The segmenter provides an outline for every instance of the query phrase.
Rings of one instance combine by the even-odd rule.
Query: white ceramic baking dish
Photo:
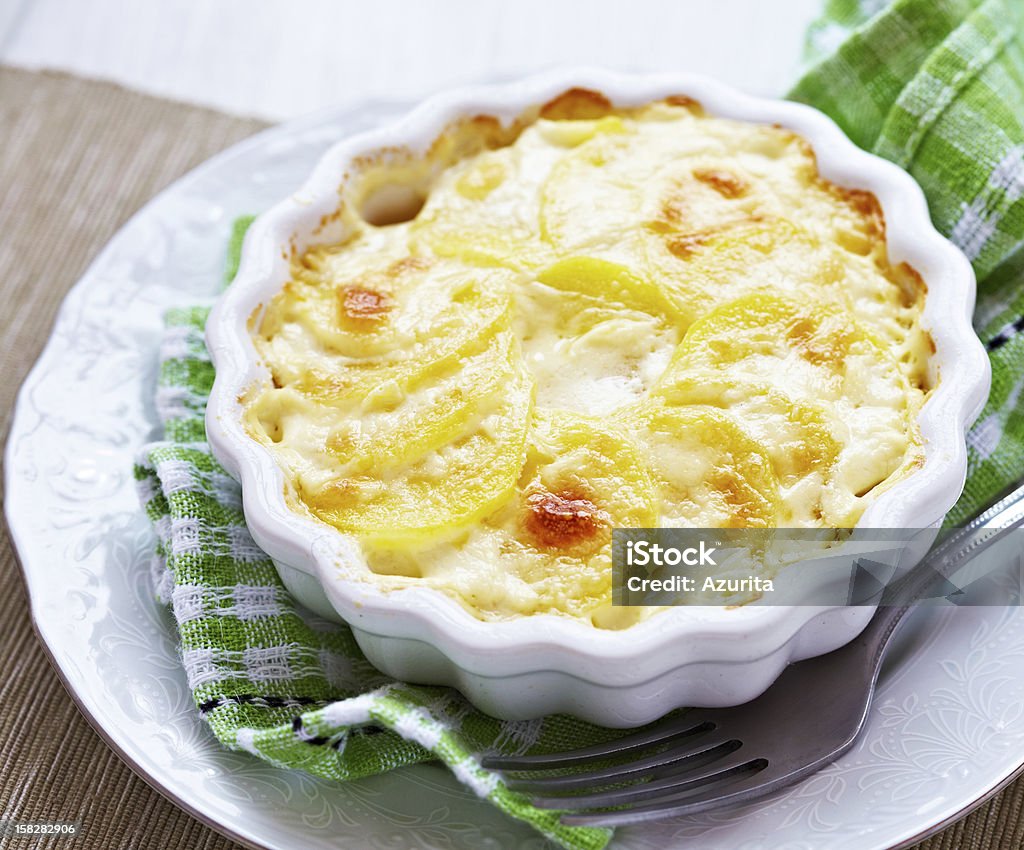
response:
[[[341,141],[326,153],[309,179],[296,193],[259,217],[246,237],[239,274],[210,316],[206,337],[218,373],[207,410],[207,431],[214,454],[242,484],[245,515],[254,539],[276,562],[285,585],[310,609],[348,622],[369,661],[386,673],[407,681],[455,686],[481,709],[504,719],[525,719],[562,711],[605,725],[621,727],[643,724],[680,705],[711,706],[738,704],[763,692],[789,662],[832,651],[858,635],[873,611],[867,608],[795,606],[681,607],[667,611],[625,631],[603,631],[581,622],[548,614],[495,623],[479,621],[446,595],[422,586],[387,592],[352,578],[362,563],[357,545],[333,528],[295,513],[286,505],[284,475],[269,452],[244,431],[239,396],[267,375],[250,339],[248,319],[288,281],[290,253],[340,238],[339,189],[364,160],[385,149],[422,153],[454,121],[484,113],[507,122],[575,86],[598,90],[617,105],[636,105],[675,94],[697,99],[710,114],[789,127],[813,145],[821,174],[838,185],[869,190],[877,196],[885,214],[890,257],[917,268],[929,288],[922,320],[934,339],[933,375],[938,384],[918,417],[926,451],[923,467],[872,502],[858,525],[864,528],[936,527],[961,493],[966,471],[965,433],[986,399],[990,382],[989,361],[971,326],[976,284],[968,260],[933,228],[920,187],[901,169],[854,146],[828,117],[805,105],[751,97],[705,78],[687,74],[633,76],[587,69],[559,71],[511,83],[460,89],[428,100],[398,123]]]

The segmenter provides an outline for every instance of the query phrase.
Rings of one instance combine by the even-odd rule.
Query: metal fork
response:
[[[880,608],[858,638],[837,651],[790,665],[761,696],[741,706],[721,709],[694,709],[672,714],[651,726],[613,741],[567,752],[513,757],[486,757],[483,766],[504,772],[508,787],[534,796],[533,803],[539,807],[568,811],[560,820],[567,825],[614,826],[690,814],[755,799],[796,782],[827,765],[851,748],[864,726],[883,659],[893,634],[911,607],[939,575],[947,577],[979,553],[1024,524],[1024,489],[1022,485],[938,545],[902,581],[896,603]],[[523,771],[547,773],[540,776],[508,776]]]

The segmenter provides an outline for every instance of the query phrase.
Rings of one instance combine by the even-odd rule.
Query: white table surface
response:
[[[596,64],[619,69],[700,71],[759,94],[782,94],[796,74],[805,27],[821,6],[818,0],[399,0],[0,0],[0,62],[33,69],[48,68],[112,80],[139,90],[236,113],[281,120],[330,105],[356,104],[369,98],[411,99],[457,83],[519,74],[559,64]]]

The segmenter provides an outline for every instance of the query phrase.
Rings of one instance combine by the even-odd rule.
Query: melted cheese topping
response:
[[[293,505],[359,540],[366,564],[345,574],[394,588],[423,583],[451,595],[482,619],[556,612],[612,628],[626,627],[657,609],[611,609],[610,539],[612,527],[851,527],[874,496],[911,472],[923,458],[915,416],[926,395],[930,341],[919,324],[925,289],[914,271],[887,260],[882,215],[872,195],[833,186],[819,177],[807,143],[787,130],[708,117],[694,104],[679,100],[616,111],[591,92],[575,106],[570,95],[521,129],[514,141],[435,168],[424,208],[411,221],[377,226],[356,219],[359,197],[346,198],[353,234],[342,244],[317,247],[295,260],[292,279],[263,312],[253,339],[273,377],[245,398],[250,432],[271,449],[286,472]]]

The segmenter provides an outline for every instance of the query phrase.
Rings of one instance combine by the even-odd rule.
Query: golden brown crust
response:
[[[665,244],[670,253],[677,258],[685,260],[691,257],[710,240],[711,234],[704,232],[697,232],[678,235],[667,240]]]
[[[747,183],[738,176],[722,169],[696,169],[693,173],[696,179],[712,188],[725,198],[734,199],[746,194],[749,188]]]
[[[613,106],[609,99],[599,92],[583,88],[572,88],[544,104],[540,109],[540,117],[549,120],[566,120],[597,119],[607,115],[612,111]]]
[[[886,276],[899,287],[901,296],[901,306],[909,308],[922,306],[927,294],[927,286],[919,272],[906,262],[902,262],[889,268],[891,272]]]
[[[708,478],[708,482],[715,492],[720,495],[728,509],[729,515],[722,525],[729,528],[761,528],[767,525],[763,510],[763,502],[738,472],[734,469],[722,467],[712,471]]]
[[[379,292],[354,286],[341,288],[338,293],[339,304],[343,319],[358,326],[372,326],[384,320],[392,308],[389,297]]]
[[[568,548],[591,540],[605,529],[608,521],[606,513],[591,501],[580,494],[570,491],[550,492],[540,489],[527,497],[526,530],[539,545],[548,548]]]
[[[488,149],[494,149],[512,144],[522,130],[524,125],[518,121],[507,127],[494,115],[477,114],[454,122],[448,126],[432,145],[427,154],[428,158],[448,165]]]
[[[398,277],[406,272],[413,271],[421,271],[425,270],[431,266],[431,261],[429,257],[411,256],[394,261],[387,269],[386,274],[391,277]]]
[[[871,239],[881,241],[885,239],[885,225],[884,214],[880,204],[874,194],[865,190],[844,188],[818,178],[820,182],[830,187],[834,194],[848,205],[866,225],[867,231]]]
[[[695,112],[702,112],[703,109],[700,103],[695,99],[685,95],[671,95],[663,99],[665,103],[672,106],[682,107]]]
[[[812,364],[836,369],[846,356],[852,342],[850,328],[832,328],[828,334],[821,334],[819,325],[808,317],[799,317],[791,323],[786,332],[787,339],[796,346],[800,356]]]

